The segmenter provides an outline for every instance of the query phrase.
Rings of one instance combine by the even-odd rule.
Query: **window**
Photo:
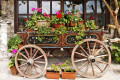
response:
[[[91,15],[93,18],[94,16],[94,18],[96,25],[101,26],[106,26],[106,23],[107,25],[110,21],[109,16],[110,15],[108,9],[107,11],[105,5],[102,0],[15,0],[15,32],[17,32],[19,27],[22,25],[25,26],[25,22],[24,20],[25,18],[29,18],[29,14],[33,13],[31,11],[31,10],[34,6],[34,8],[41,7],[45,9],[42,10],[42,14],[46,12],[47,13],[51,15],[57,14],[55,13],[59,10],[61,10],[66,14],[68,13],[69,9],[69,8],[72,4],[76,4],[79,5],[81,13],[82,13],[81,17],[83,18],[85,22],[88,20],[90,20]],[[73,9],[77,10],[78,8],[78,6],[73,6],[70,10]]]

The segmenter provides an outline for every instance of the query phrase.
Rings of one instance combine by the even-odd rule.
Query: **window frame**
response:
[[[75,0],[24,0],[25,1],[27,1],[27,4],[30,4],[29,3],[29,1],[37,1],[38,3],[37,2],[37,7],[42,7],[42,1],[50,1],[50,15],[52,15],[52,1],[61,1],[61,11],[64,12],[64,1],[73,1]],[[15,33],[18,32],[18,18],[19,16],[18,11],[18,0],[16,0],[15,0],[14,7],[15,8],[14,11],[15,15],[14,13],[14,27],[15,25],[14,30]],[[85,23],[87,20],[87,15],[91,15],[92,14],[87,14],[86,7],[86,1],[88,0],[84,0],[83,3],[83,18]],[[106,22],[105,23],[105,27],[107,23],[108,25],[110,22],[110,14],[108,9],[106,7],[106,10],[104,11],[106,11],[104,15],[106,14],[108,15],[105,16],[105,20]],[[97,17],[98,15],[102,15],[104,14],[98,13],[97,12],[97,0],[94,0],[95,2],[95,22],[97,25]],[[27,16],[29,16],[29,13],[28,15],[29,11],[29,6],[30,5],[28,5],[27,6]],[[111,1],[107,0],[108,4],[110,4],[110,2]],[[19,1],[24,1],[23,0],[20,0],[19,0]],[[107,29],[107,27],[104,28]],[[94,1],[92,0],[90,0],[92,1]],[[22,15],[24,15],[23,13]]]

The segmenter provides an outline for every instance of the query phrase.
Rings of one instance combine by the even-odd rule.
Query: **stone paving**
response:
[[[0,80],[46,80],[48,79],[44,76],[46,75],[41,76],[40,78],[34,79],[30,79],[19,76],[21,75],[14,76],[12,75],[9,68],[8,67],[9,60],[5,60],[7,61],[0,61]],[[120,64],[117,64],[113,62],[112,63],[109,69],[106,73],[106,75],[105,73],[102,77],[94,79],[90,79],[84,78],[78,75],[77,74],[77,78],[74,80],[120,80]],[[70,60],[69,56],[68,58],[63,58],[65,57],[61,58],[57,57],[59,58],[49,58],[48,61],[49,61],[49,65],[47,66],[50,66],[50,64],[57,63],[60,61],[63,62],[67,59],[68,60]],[[64,80],[60,78],[59,80]],[[54,79],[50,79],[48,80],[52,80]],[[67,80],[66,78],[65,80]]]

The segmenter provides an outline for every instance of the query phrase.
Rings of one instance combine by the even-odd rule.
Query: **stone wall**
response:
[[[1,1],[2,7],[2,11],[3,15],[7,16],[3,18],[11,21],[11,26],[8,27],[8,33],[7,31],[8,37],[9,38],[14,35],[14,0],[9,0],[7,1],[3,0]]]

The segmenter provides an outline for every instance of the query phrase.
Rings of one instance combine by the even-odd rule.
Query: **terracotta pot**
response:
[[[75,79],[76,77],[76,72],[64,72],[62,69],[62,78],[65,79]]]
[[[18,71],[15,66],[14,66],[10,67],[10,68],[12,75],[17,75],[18,73]]]
[[[65,26],[64,24],[54,24],[55,29],[56,28],[60,28],[62,26],[66,27]]]
[[[51,31],[54,31],[54,28],[52,27]]]
[[[78,21],[78,24],[82,24],[83,26],[84,22],[85,21]]]
[[[72,22],[72,19],[70,22],[70,26],[74,27],[75,25],[76,24]]]
[[[19,49],[25,45],[21,44],[18,46]]]
[[[50,72],[49,70],[49,73],[47,69],[46,74],[47,79],[59,79],[60,75],[60,72],[56,73],[58,72]]]
[[[30,29],[27,28],[28,33],[29,32],[33,31],[34,30]]]

